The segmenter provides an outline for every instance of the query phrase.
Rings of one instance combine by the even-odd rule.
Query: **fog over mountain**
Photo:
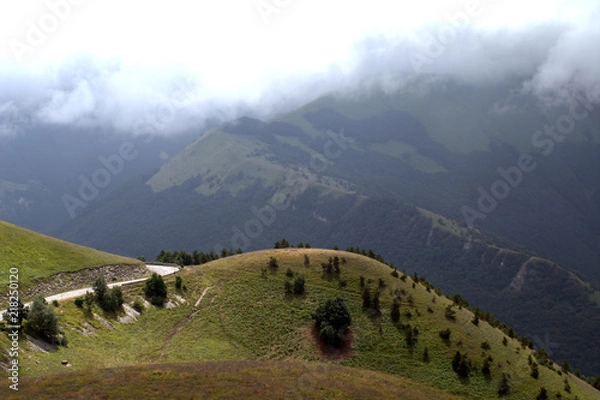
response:
[[[600,4],[594,1],[506,2],[448,2],[426,1],[410,6],[381,1],[362,4],[333,1],[325,5],[314,1],[239,1],[205,5],[176,2],[145,3],[136,1],[123,4],[119,2],[55,1],[2,5],[0,24],[0,136],[22,134],[42,124],[99,127],[126,132],[176,133],[201,126],[208,120],[221,121],[244,115],[268,118],[291,109],[325,93],[379,87],[390,92],[416,76],[447,75],[473,83],[496,82],[509,79],[516,89],[534,94],[546,102],[564,101],[575,91],[584,91],[591,101],[600,102],[600,25]]]

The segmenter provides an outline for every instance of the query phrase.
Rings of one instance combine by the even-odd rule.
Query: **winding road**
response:
[[[45,297],[46,301],[50,303],[55,300],[60,301],[71,299],[84,295],[89,291],[93,291],[92,287],[86,287],[88,288],[77,289]],[[165,276],[173,274],[179,271],[180,267],[167,266],[151,264],[145,264],[149,271],[154,272],[162,276]],[[148,279],[148,277],[142,278],[132,280],[109,283],[107,286],[110,288],[117,286],[122,286],[142,282]],[[0,320],[2,320],[6,310],[2,310],[0,313]],[[25,306],[29,306],[31,304],[26,302]]]

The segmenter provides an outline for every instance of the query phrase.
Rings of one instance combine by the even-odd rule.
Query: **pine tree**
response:
[[[96,299],[100,305],[102,305],[104,301],[104,297],[105,297],[108,291],[108,287],[105,278],[102,276],[98,276],[95,280],[92,288],[95,294]]]
[[[305,279],[303,275],[300,275],[295,278],[293,286],[293,290],[294,294],[299,295],[304,294],[305,292]]]
[[[489,360],[486,358],[484,361],[481,371],[484,376],[489,377],[491,374],[491,368]]]
[[[368,287],[366,286],[364,286],[362,293],[362,299],[363,303],[362,304],[363,308],[370,308],[371,306],[371,295]]]
[[[372,307],[376,312],[380,312],[380,294],[379,290],[376,290],[373,294],[372,303]]]
[[[548,390],[544,387],[542,387],[537,397],[536,396],[536,400],[547,400],[549,399],[547,391]]]
[[[455,354],[455,355],[452,360],[452,367],[453,371],[457,372],[459,368],[461,360],[462,360],[462,356],[458,350]]]
[[[561,364],[561,368],[563,372],[567,374],[571,372],[569,362],[568,364],[567,360],[563,359],[562,363]]]
[[[333,267],[334,271],[336,274],[340,274],[340,261],[337,255],[333,259]]]
[[[269,268],[276,269],[279,267],[278,262],[276,258],[274,257],[270,257],[269,262],[268,264]]]
[[[498,387],[498,388],[497,392],[499,396],[506,396],[511,393],[510,392],[511,389],[509,384],[507,375],[503,372],[502,380]]]
[[[538,379],[539,377],[539,373],[538,364],[536,363],[532,363],[531,366],[531,371],[530,376],[534,378],[534,379]]]
[[[146,297],[150,298],[152,304],[156,306],[162,306],[167,296],[167,288],[162,277],[156,273],[153,273],[151,277],[145,282],[144,293]]]
[[[400,319],[400,304],[398,300],[396,299],[395,298],[392,304],[392,308],[390,314],[390,316],[393,322],[398,322]]]

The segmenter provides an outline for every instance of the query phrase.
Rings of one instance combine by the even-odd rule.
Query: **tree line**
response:
[[[156,257],[156,262],[167,263],[174,263],[182,266],[199,265],[221,258],[243,253],[241,247],[234,251],[231,249],[223,248],[220,253],[211,252],[207,253],[201,252],[203,251],[194,250],[190,253],[183,250],[179,251],[161,250]],[[141,260],[145,262],[145,259]]]

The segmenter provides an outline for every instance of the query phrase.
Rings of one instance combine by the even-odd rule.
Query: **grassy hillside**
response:
[[[128,372],[144,381],[168,381],[171,374],[157,372],[149,366],[185,362],[271,360],[304,363],[324,363],[325,368],[350,367],[401,376],[464,398],[475,399],[495,398],[504,373],[508,376],[512,399],[534,399],[542,386],[553,396],[560,392],[563,398],[600,399],[600,393],[570,374],[562,374],[558,365],[551,368],[540,365],[538,380],[530,376],[531,367],[527,358],[535,356],[533,351],[482,320],[476,325],[472,323],[473,313],[456,305],[410,277],[395,277],[391,268],[372,259],[352,253],[317,249],[285,249],[254,252],[225,258],[197,267],[186,267],[180,275],[187,290],[175,291],[173,277],[167,278],[173,308],[157,309],[152,307],[146,310],[132,323],[118,323],[114,318],[95,309],[87,313],[70,303],[62,304],[57,310],[67,334],[69,347],[46,353],[31,350],[28,344],[22,344],[22,377],[42,377],[68,371],[60,363],[67,359],[74,374],[54,379],[56,390],[68,391],[75,380],[77,388],[91,380],[98,384],[93,372],[99,368],[141,366]],[[311,314],[325,299],[340,296],[348,303],[353,322],[347,336],[347,345],[339,351],[331,351],[317,343]],[[381,315],[362,308],[360,277],[372,291],[380,287]],[[299,296],[285,294],[284,287],[287,270],[306,276],[306,294]],[[467,355],[473,364],[471,377],[461,378],[452,370],[451,362],[457,351]],[[336,255],[341,261],[339,275],[324,275],[322,265]],[[391,303],[395,297],[400,301],[401,319],[395,324],[390,317]],[[140,284],[123,290],[130,305],[142,293]],[[408,346],[406,334],[408,324],[416,335],[414,346]],[[490,360],[491,375],[487,378],[481,371],[485,359]],[[274,269],[267,267],[270,257],[277,258],[279,267]],[[450,340],[443,340],[438,332],[447,329],[451,331]],[[455,320],[446,316],[448,306],[455,312]],[[279,368],[283,380],[287,380],[285,368]],[[570,393],[565,392],[565,379],[569,383]],[[0,344],[7,345],[7,338],[2,336]],[[290,363],[288,369],[298,368],[298,364]],[[304,255],[309,256],[309,264],[305,266]]]
[[[41,282],[52,275],[62,272],[69,272],[106,265],[140,265],[139,260],[114,255],[63,241],[0,221],[0,282],[3,286],[9,279],[9,271],[12,267],[18,269],[19,290],[23,293],[36,284]]]
[[[295,361],[219,361],[199,363],[161,364],[87,371],[83,372],[24,379],[18,396],[7,392],[3,386],[0,392],[5,399],[33,398],[38,399],[72,399],[91,398],[114,399],[141,399],[164,398],[174,399],[211,398],[276,399],[375,399],[432,400],[444,399],[451,400],[459,398],[442,391],[398,376],[321,363],[306,363]]]

